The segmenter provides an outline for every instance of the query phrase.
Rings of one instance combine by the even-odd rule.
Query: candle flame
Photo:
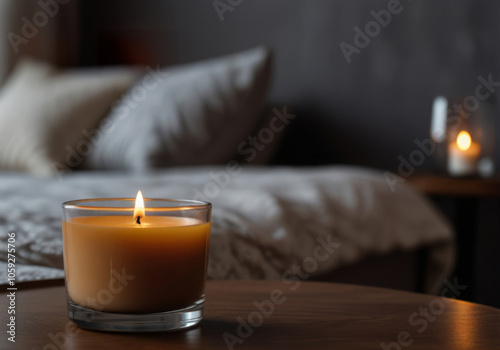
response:
[[[145,209],[144,200],[141,191],[139,190],[136,197],[135,203],[134,216],[134,220],[138,223],[140,223],[140,219],[145,216]]]
[[[469,149],[471,145],[471,138],[468,132],[466,131],[462,131],[458,134],[457,141],[457,145],[460,150],[465,151]]]

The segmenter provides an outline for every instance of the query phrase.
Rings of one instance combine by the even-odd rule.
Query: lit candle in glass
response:
[[[81,327],[106,330],[166,330],[177,329],[172,320],[183,328],[199,322],[203,306],[208,254],[211,204],[205,202],[165,200],[146,200],[147,208],[139,191],[134,206],[130,206],[132,199],[102,199],[64,202],[63,237],[66,284],[69,301],[70,318]],[[81,316],[85,312],[94,318],[90,322]],[[114,323],[106,320],[104,316],[113,313]],[[197,311],[197,320],[186,320]],[[169,324],[157,322],[163,318]],[[178,312],[185,309],[192,313]],[[119,314],[126,315],[120,320]]]
[[[456,176],[465,176],[477,173],[477,165],[481,149],[481,147],[476,143],[472,141],[470,134],[466,131],[460,131],[455,142],[450,142],[448,149],[448,170],[451,175]]]

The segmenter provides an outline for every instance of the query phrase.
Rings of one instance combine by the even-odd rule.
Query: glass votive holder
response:
[[[134,205],[134,199],[87,199],[63,202],[63,222],[64,266],[66,277],[67,305],[69,318],[80,327],[94,330],[127,332],[172,331],[194,326],[201,321],[204,306],[211,214],[211,203],[187,200],[145,199],[145,207],[140,216],[136,215],[137,209]]]
[[[446,151],[446,168],[449,175],[455,177],[469,177],[473,176],[490,177],[494,175],[495,171],[494,150],[494,115],[490,101],[477,102],[472,97],[447,99],[441,95],[434,100],[431,133],[432,138],[438,146],[442,145]]]

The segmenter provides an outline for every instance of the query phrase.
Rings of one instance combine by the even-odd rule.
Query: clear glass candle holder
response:
[[[64,265],[66,277],[67,302],[69,319],[82,328],[106,331],[138,332],[151,331],[172,331],[194,326],[201,321],[204,303],[211,215],[211,203],[198,201],[159,199],[145,199],[145,208],[140,218],[135,215],[135,199],[88,199],[63,202],[63,223]]]
[[[431,135],[436,147],[436,155],[440,157],[441,164],[445,163],[447,172],[450,176],[459,177],[492,177],[495,173],[495,146],[494,119],[495,115],[491,100],[479,101],[474,95],[463,98],[447,98],[439,95],[434,101],[431,128]],[[446,153],[445,162],[441,155]]]

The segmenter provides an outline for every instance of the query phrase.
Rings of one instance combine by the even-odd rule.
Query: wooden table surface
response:
[[[107,333],[83,330],[75,327],[67,318],[64,286],[32,288],[19,284],[16,296],[16,343],[8,342],[5,330],[7,304],[5,294],[0,298],[3,329],[0,342],[0,349],[214,349],[385,349],[380,343],[385,343],[387,349],[500,349],[500,310],[476,304],[432,296],[375,288],[341,284],[308,282],[293,283],[280,281],[208,281],[204,321],[199,326],[182,332],[166,333]],[[254,302],[267,304],[265,311],[260,311]],[[283,293],[280,299],[273,294],[279,291]],[[388,344],[399,341],[401,345]]]

